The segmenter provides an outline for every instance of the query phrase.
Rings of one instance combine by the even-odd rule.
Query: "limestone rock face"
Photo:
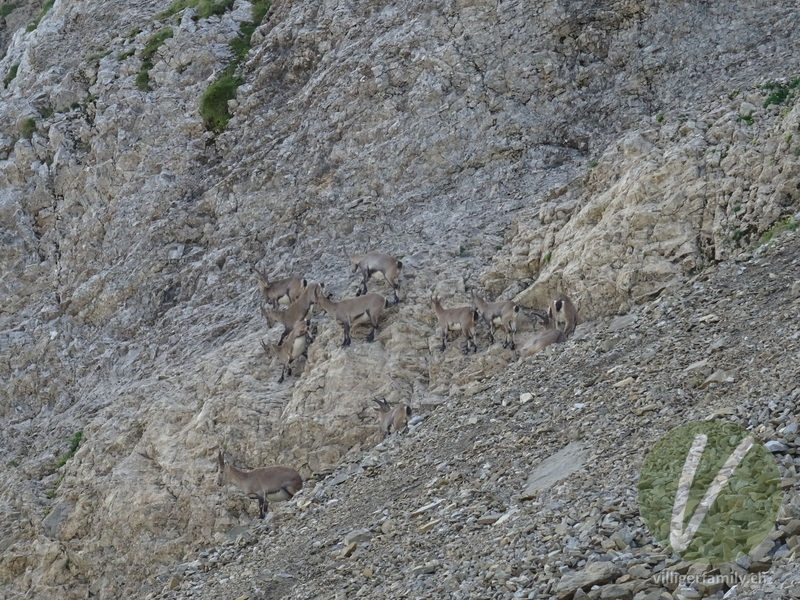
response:
[[[479,353],[463,357],[459,338],[440,353],[430,299],[435,292],[447,306],[469,306],[473,289],[541,309],[555,290],[572,294],[584,320],[630,309],[716,260],[738,256],[798,209],[800,109],[789,85],[800,69],[797,6],[791,2],[673,4],[660,2],[480,3],[276,1],[251,37],[251,48],[235,71],[243,83],[227,106],[232,117],[223,133],[207,131],[199,109],[201,96],[234,59],[230,45],[252,15],[249,2],[238,0],[222,14],[203,19],[193,7],[167,17],[168,0],[90,2],[56,2],[33,23],[44,3],[14,3],[0,30],[0,460],[0,581],[13,594],[68,598],[133,596],[167,565],[251,522],[254,507],[235,490],[215,486],[215,455],[222,448],[242,467],[290,464],[307,477],[321,477],[346,457],[379,441],[373,398],[437,408],[485,393],[516,357],[479,335]],[[278,385],[280,365],[260,347],[280,335],[262,319],[253,268],[324,282],[337,299],[355,295],[358,277],[349,271],[347,255],[374,249],[395,254],[404,261],[400,304],[385,309],[375,343],[356,327],[350,348],[341,348],[341,327],[325,314],[314,316],[318,337],[288,380]],[[521,318],[520,346],[535,333],[530,315]],[[145,63],[145,50],[166,27],[171,33]],[[370,289],[389,295],[387,284],[371,279]]]

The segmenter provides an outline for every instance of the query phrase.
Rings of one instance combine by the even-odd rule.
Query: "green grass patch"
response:
[[[15,64],[10,67],[9,71],[6,75],[3,80],[4,88],[7,88],[9,83],[16,78],[18,70],[19,64]]]
[[[165,27],[160,30],[150,37],[141,53],[140,57],[142,61],[142,65],[136,79],[137,88],[142,91],[148,91],[151,89],[149,83],[149,72],[153,66],[152,58],[158,50],[165,42],[168,39],[173,37],[174,33],[171,27]]]
[[[69,451],[57,460],[54,464],[51,473],[55,473],[59,469],[65,465],[74,455],[83,439],[83,432],[82,430],[75,433],[70,439],[70,447]],[[50,499],[54,498],[65,476],[65,472],[62,472],[57,479],[53,487],[46,495]]]
[[[4,18],[9,15],[17,8],[21,6],[19,3],[11,3],[0,6],[0,18]]]
[[[94,53],[88,56],[86,60],[92,63],[98,63],[103,58],[111,54],[113,50],[107,50],[100,52]]]
[[[156,15],[156,20],[164,20],[182,11],[186,8],[195,8],[197,19],[206,19],[212,16],[220,16],[233,7],[234,0],[175,0],[169,8]]]
[[[743,122],[748,125],[752,125],[754,122],[754,118],[749,114],[747,115],[740,115],[738,116],[738,120]]]
[[[235,75],[235,63],[228,67],[218,80],[211,84],[202,97],[200,105],[200,111],[207,129],[216,132],[223,131],[231,117],[228,111],[227,102],[235,98],[237,88],[244,82],[241,78]]]
[[[31,117],[23,120],[19,125],[19,131],[21,136],[26,139],[31,139],[33,135],[37,128],[35,119]]]
[[[760,246],[767,244],[776,236],[787,231],[796,231],[800,225],[799,221],[793,217],[790,216],[777,222],[768,230],[763,233],[760,238],[757,245]]]
[[[765,108],[773,104],[778,105],[782,104],[792,97],[797,89],[800,88],[800,76],[792,81],[784,83],[780,82],[771,82],[764,85],[763,88],[771,92],[765,100],[762,106]]]
[[[76,433],[71,437],[70,442],[70,450],[58,460],[55,464],[55,470],[56,470],[65,465],[68,460],[72,458],[79,447],[81,442],[83,438],[83,431],[81,430]]]
[[[246,55],[250,48],[252,35],[267,13],[271,3],[267,0],[254,0],[252,7],[252,21],[241,24],[239,35],[229,43],[235,59],[215,82],[211,84],[202,97],[200,104],[200,112],[207,130],[219,133],[224,130],[231,117],[228,108],[228,101],[235,99],[237,89],[245,81],[240,77],[236,75],[237,68]]]
[[[29,32],[34,31],[42,19],[52,8],[54,4],[55,0],[47,0],[31,24],[29,24],[25,31]]]
[[[147,42],[144,49],[142,50],[140,58],[144,61],[150,61],[159,48],[164,44],[166,40],[173,37],[174,33],[171,27],[165,27],[154,34]]]

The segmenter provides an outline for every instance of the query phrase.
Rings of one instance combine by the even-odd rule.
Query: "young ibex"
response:
[[[432,306],[436,314],[438,320],[437,327],[437,332],[441,339],[441,351],[445,351],[447,337],[449,331],[461,331],[464,335],[466,339],[464,354],[468,354],[471,346],[474,352],[477,352],[476,336],[477,324],[480,316],[474,308],[468,306],[464,307],[446,309],[442,308],[439,298],[435,296],[432,299]]]
[[[343,326],[344,334],[343,347],[351,344],[350,330],[353,325],[369,322],[372,328],[366,339],[370,342],[374,341],[377,328],[379,315],[387,305],[387,300],[378,293],[368,293],[364,295],[335,302],[330,300],[324,294],[317,292],[316,300],[320,308]]]
[[[298,299],[308,284],[307,280],[296,275],[270,282],[265,271],[262,272],[252,267],[252,271],[255,273],[261,293],[265,300],[273,305],[288,305]]]
[[[217,485],[222,486],[232,482],[250,498],[258,500],[259,506],[259,518],[264,519],[268,508],[268,501],[276,502],[289,500],[303,488],[303,480],[296,471],[288,467],[278,466],[259,468],[249,471],[241,471],[229,463],[225,462],[223,452],[220,451],[218,457],[218,468]]]
[[[412,415],[412,411],[411,407],[405,404],[399,404],[393,407],[387,401],[374,399],[373,401],[379,405],[375,409],[379,414],[380,430],[384,439],[391,433],[407,429],[408,421]]]
[[[558,328],[560,323],[564,323],[563,333],[568,337],[573,333],[578,323],[577,316],[577,311],[572,301],[566,295],[562,294],[554,299],[551,303],[548,310],[548,316],[553,322],[555,327]]]
[[[298,322],[295,326],[279,345],[272,344],[268,346],[261,339],[261,344],[265,351],[269,355],[276,355],[282,364],[282,371],[278,383],[283,383],[285,375],[291,376],[292,372],[291,364],[298,358],[307,354],[308,346],[314,341],[310,331],[311,320]]]
[[[531,345],[527,346],[522,353],[522,357],[527,357],[532,355],[555,343],[563,343],[567,341],[566,334],[557,328],[554,321],[546,314],[535,310],[531,310],[541,321],[545,331],[535,337]]]
[[[372,252],[367,254],[350,256],[350,260],[354,272],[361,271],[363,279],[356,296],[359,296],[367,293],[367,283],[371,276],[376,273],[381,273],[386,281],[392,286],[395,302],[401,301],[398,294],[400,272],[402,268],[402,262],[391,256],[386,254],[376,252]]]
[[[299,297],[285,310],[266,309],[262,303],[261,308],[261,312],[269,324],[279,323],[284,326],[284,330],[281,335],[279,342],[281,344],[297,324],[310,318],[313,314],[317,294],[325,294],[324,284],[318,283],[314,283],[307,286]]]
[[[517,330],[517,317],[520,311],[520,307],[512,301],[487,302],[476,294],[473,293],[474,303],[489,327],[489,340],[492,345],[495,340],[494,335],[495,329],[499,327],[505,332],[505,340],[503,344],[503,348],[508,347],[509,343],[512,350],[516,349],[515,340],[515,334]]]

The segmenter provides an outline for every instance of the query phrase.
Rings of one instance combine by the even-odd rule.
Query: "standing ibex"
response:
[[[393,431],[401,431],[407,429],[408,421],[412,414],[412,408],[405,404],[399,404],[392,407],[387,401],[374,399],[373,401],[379,405],[374,409],[379,412],[380,430],[384,439]]]
[[[218,468],[217,485],[222,486],[232,482],[250,498],[258,500],[259,506],[259,518],[265,518],[268,506],[268,501],[276,502],[289,500],[303,488],[303,480],[296,471],[288,467],[278,466],[259,468],[249,471],[241,471],[229,463],[225,462],[223,452],[220,451],[218,457]]]
[[[298,322],[295,326],[279,345],[272,344],[268,346],[261,339],[261,344],[265,351],[269,355],[276,355],[282,364],[282,371],[278,383],[283,383],[285,375],[292,375],[291,363],[301,356],[306,355],[308,346],[314,341],[310,331],[311,320]]]
[[[564,323],[564,334],[568,337],[573,333],[578,323],[577,315],[577,311],[572,301],[566,295],[562,294],[554,299],[551,303],[548,310],[548,315],[553,322],[555,327],[559,329],[559,323]]]
[[[343,347],[351,344],[350,330],[353,325],[369,322],[371,326],[371,330],[367,338],[368,343],[374,341],[377,328],[379,315],[387,305],[387,300],[378,293],[368,293],[364,295],[335,302],[330,300],[322,293],[318,291],[316,295],[316,300],[320,308],[343,326],[344,334]]]
[[[464,307],[446,309],[442,308],[439,298],[435,296],[432,299],[432,306],[437,316],[437,332],[441,339],[441,350],[444,351],[446,347],[446,342],[449,331],[461,331],[464,335],[466,339],[466,344],[463,353],[468,354],[471,346],[475,353],[477,350],[476,338],[477,322],[480,316],[474,308],[468,306]]]
[[[356,296],[359,296],[367,293],[367,283],[372,275],[378,273],[382,274],[385,280],[392,286],[395,302],[401,301],[398,294],[400,272],[402,268],[402,262],[387,254],[372,252],[362,255],[356,255],[350,256],[350,261],[354,272],[361,271],[363,279]]]
[[[489,327],[489,338],[490,344],[495,342],[494,336],[495,328],[500,327],[505,333],[505,340],[502,347],[505,348],[510,344],[512,350],[516,349],[515,342],[515,334],[517,330],[517,317],[520,311],[520,307],[512,301],[487,302],[478,295],[473,293],[473,298],[476,306],[485,321]]]
[[[298,299],[308,284],[307,280],[296,275],[270,282],[265,272],[259,271],[253,267],[252,270],[255,273],[261,293],[265,300],[272,304],[284,305],[288,305]]]
[[[284,328],[278,344],[282,343],[292,330],[297,324],[310,318],[313,314],[317,294],[324,294],[324,284],[320,283],[314,283],[307,286],[302,293],[287,309],[283,310],[266,309],[261,304],[261,312],[269,324],[278,323],[282,324]]]

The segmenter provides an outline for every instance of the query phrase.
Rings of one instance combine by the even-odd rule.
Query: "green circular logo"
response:
[[[748,553],[760,544],[774,527],[781,500],[781,480],[773,455],[754,435],[735,424],[722,421],[698,421],[682,425],[661,438],[647,457],[642,468],[638,491],[641,515],[650,531],[660,543],[685,560],[715,564],[728,562]]]

